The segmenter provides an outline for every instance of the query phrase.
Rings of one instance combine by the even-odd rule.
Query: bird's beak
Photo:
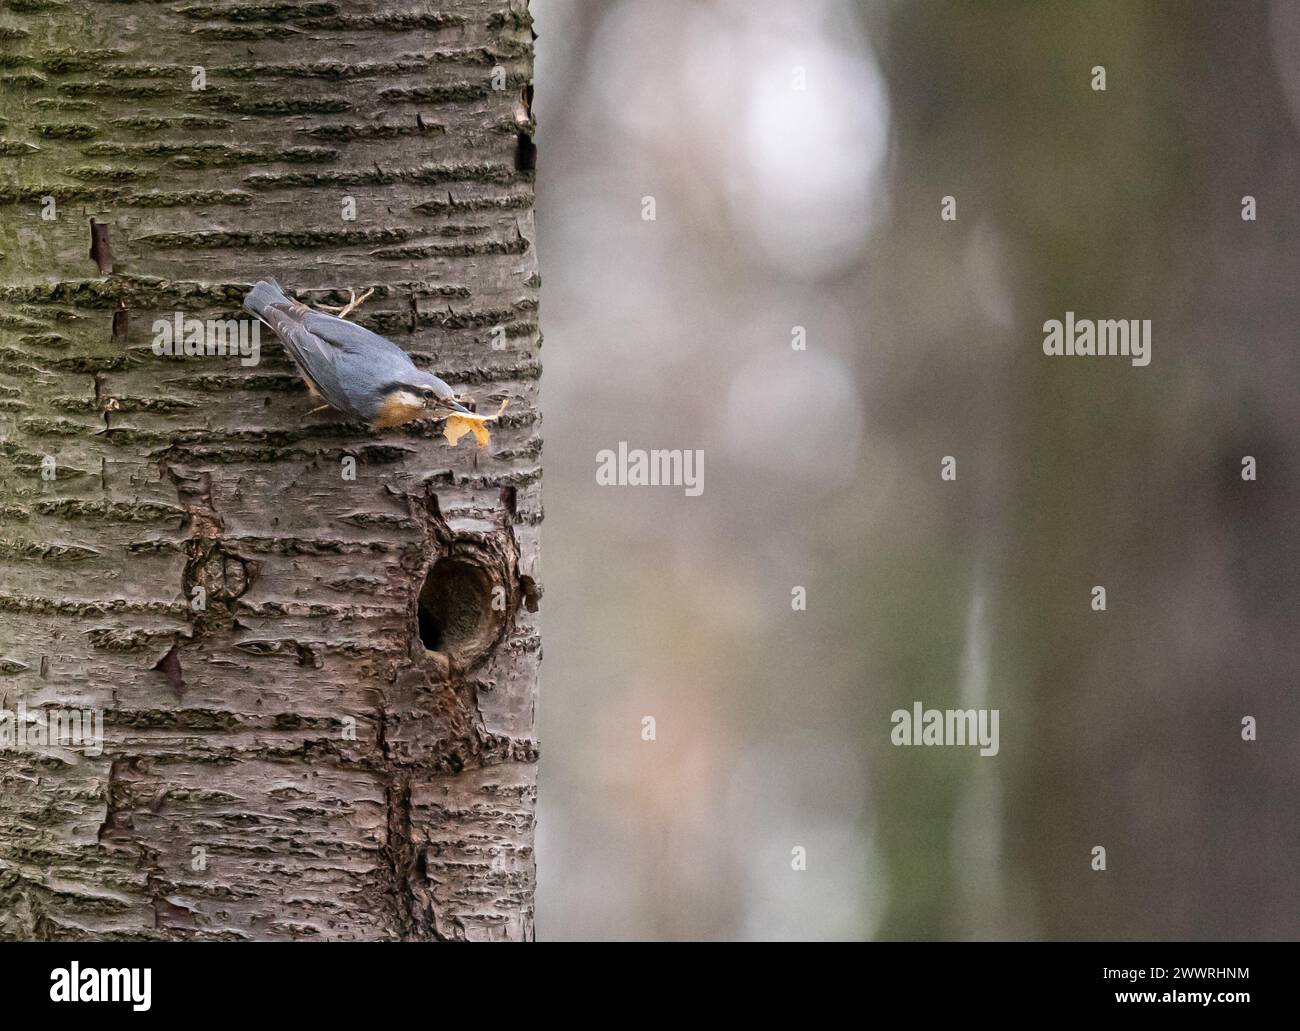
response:
[[[453,399],[444,399],[435,397],[429,399],[426,403],[426,408],[433,410],[437,410],[445,407],[446,408],[459,413],[470,415],[474,414],[471,410]]]

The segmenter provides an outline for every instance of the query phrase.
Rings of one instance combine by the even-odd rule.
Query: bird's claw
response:
[[[375,287],[372,287],[359,297],[349,288],[350,301],[345,305],[337,306],[315,305],[318,309],[335,314],[339,318],[344,318],[373,295]]]

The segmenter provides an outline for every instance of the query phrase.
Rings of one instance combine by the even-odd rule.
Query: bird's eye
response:
[[[423,396],[426,398],[430,398],[434,397],[434,392],[432,388],[424,388],[422,391]]]

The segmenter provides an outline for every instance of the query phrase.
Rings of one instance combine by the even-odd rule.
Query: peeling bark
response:
[[[95,708],[104,712],[104,753],[0,751],[0,938],[57,939],[531,939],[533,926],[537,565],[541,467],[536,385],[540,370],[532,176],[531,21],[520,0],[449,0],[440,6],[362,3],[21,3],[0,11],[0,567],[0,706]],[[376,293],[352,318],[392,339],[478,404],[511,400],[487,450],[447,446],[432,423],[374,434],[315,407],[277,342],[263,332],[260,365],[220,357],[160,358],[151,348],[155,318],[235,319],[250,282],[272,275],[307,303],[338,304],[372,286]],[[355,199],[356,220],[343,220],[344,197]]]

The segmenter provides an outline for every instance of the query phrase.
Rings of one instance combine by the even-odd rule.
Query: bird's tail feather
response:
[[[258,281],[244,299],[243,303],[244,307],[260,317],[264,317],[268,308],[274,305],[289,304],[290,300],[280,288],[277,282],[273,279],[269,281]]]

